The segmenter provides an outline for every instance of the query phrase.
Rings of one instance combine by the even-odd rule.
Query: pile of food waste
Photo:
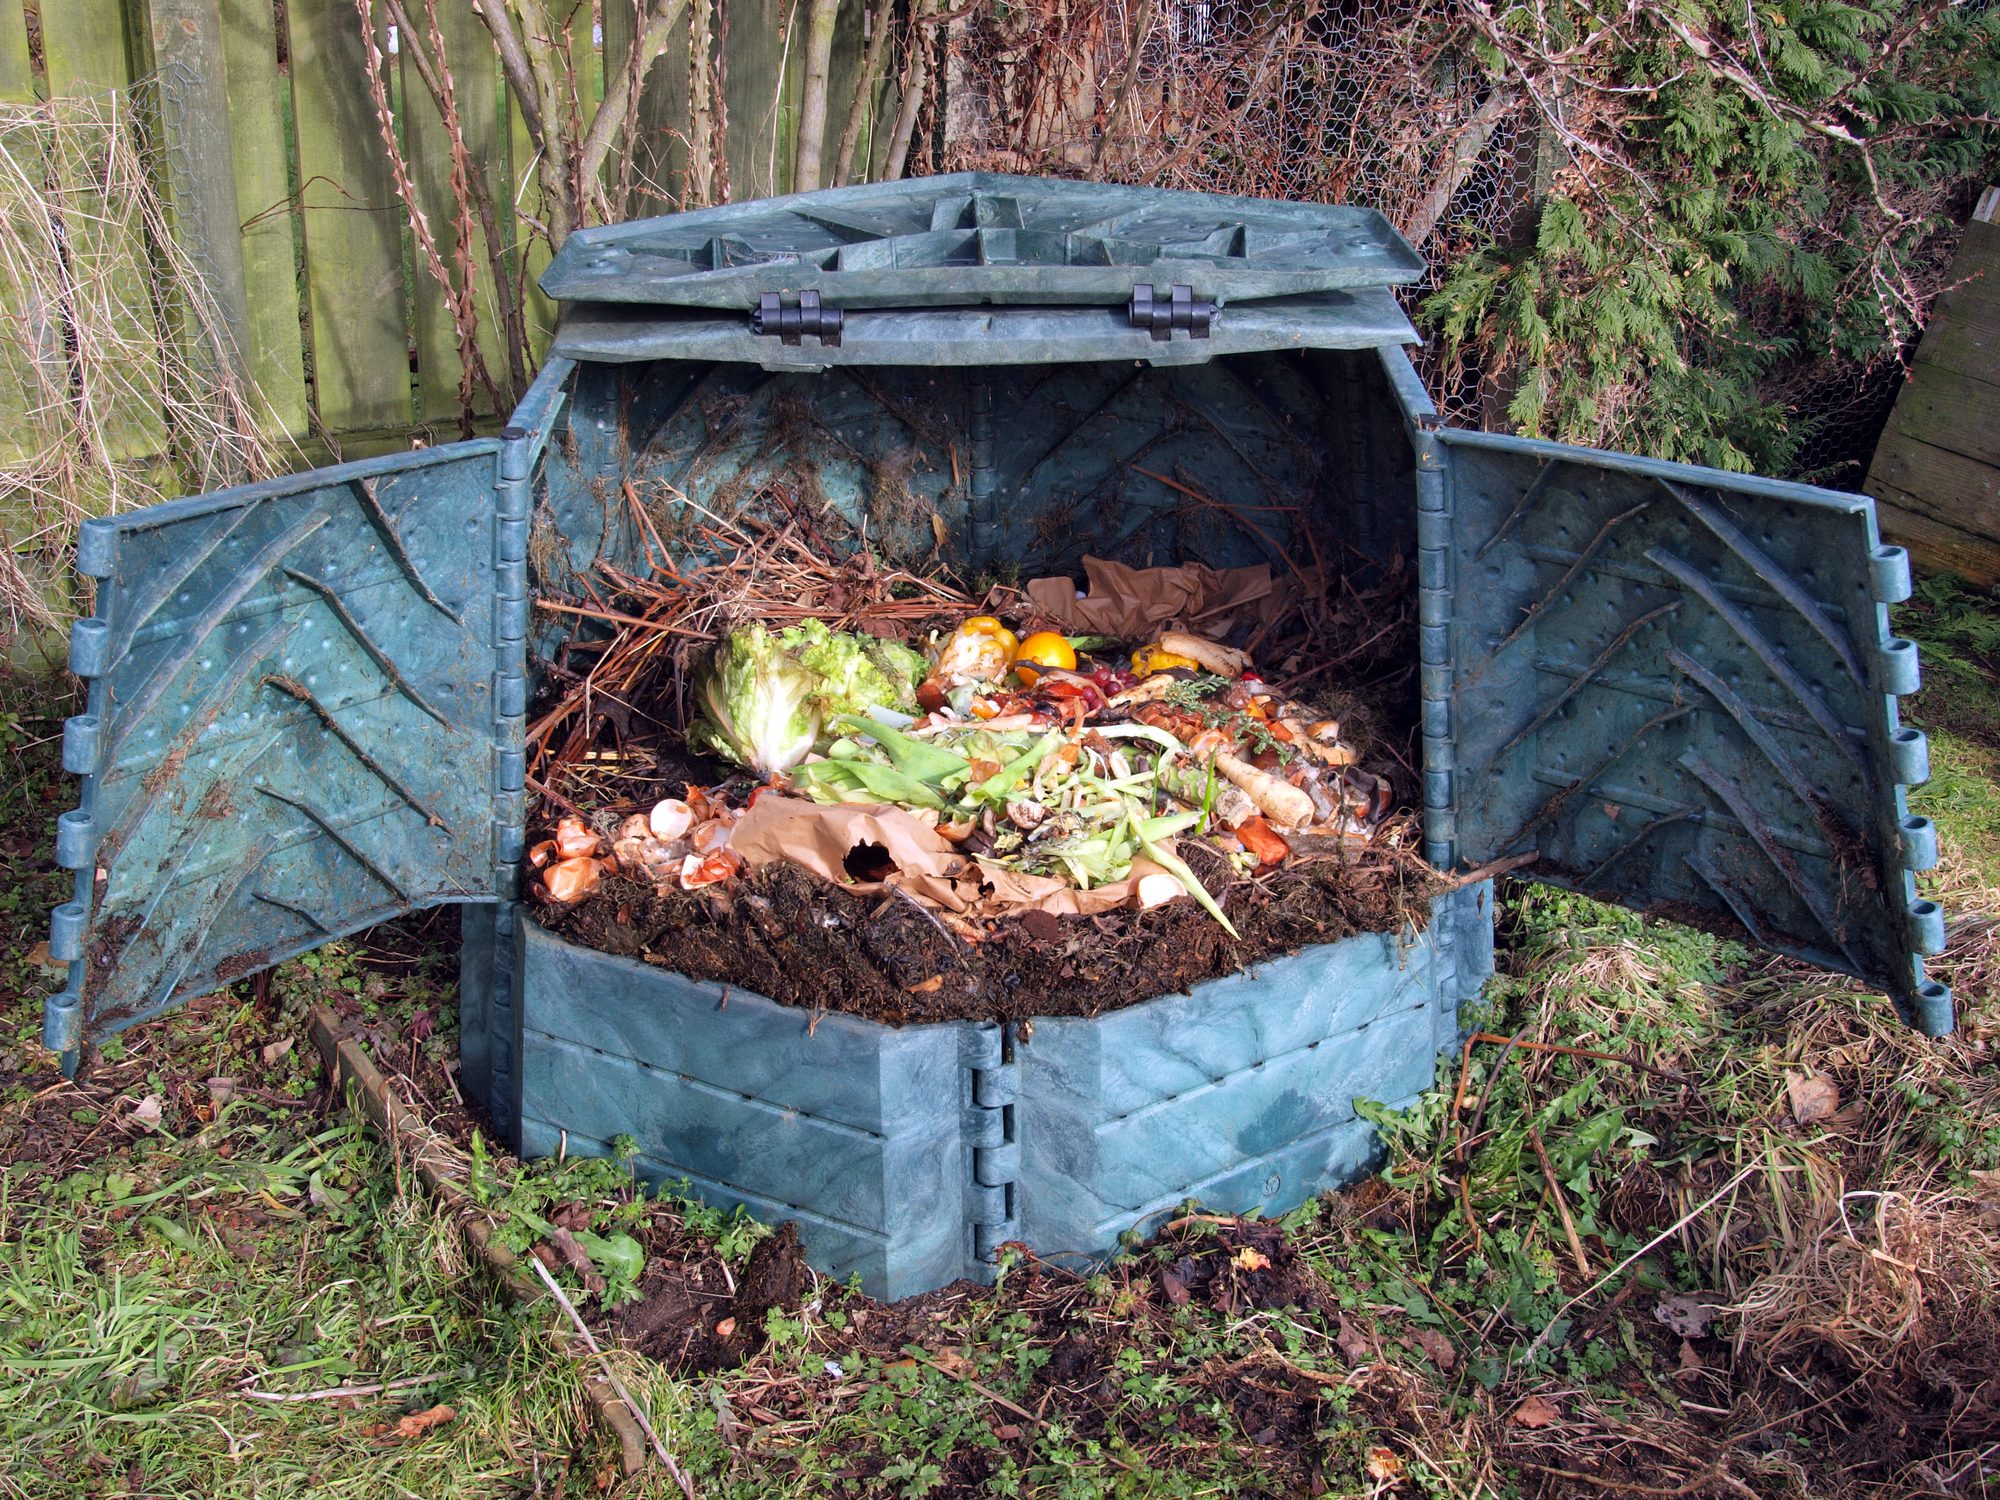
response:
[[[891,1021],[1097,1014],[1360,932],[1408,934],[1422,927],[1445,880],[1421,860],[1413,753],[1416,720],[1414,587],[1399,564],[1336,571],[1337,547],[1312,539],[1274,565],[1134,564],[1084,554],[1081,579],[1058,575],[967,587],[937,554],[897,563],[807,490],[773,489],[688,513],[668,536],[648,530],[640,567],[600,559],[537,600],[552,640],[527,730],[531,896],[536,922],[567,941],[789,1004]],[[626,487],[631,514],[650,518],[642,490]]]
[[[578,902],[614,871],[657,888],[704,889],[785,859],[849,889],[896,888],[950,918],[997,917],[1030,909],[1075,916],[1190,898],[1234,938],[1238,931],[1215,893],[1185,862],[1182,845],[1198,840],[1219,857],[1223,879],[1276,869],[1301,848],[1323,853],[1369,839],[1394,802],[1390,781],[1362,767],[1339,722],[1270,688],[1246,652],[1192,632],[1169,630],[1138,644],[1038,630],[1019,637],[997,616],[979,613],[921,645],[833,629],[811,618],[774,631],[759,623],[731,629],[699,669],[687,744],[741,770],[714,786],[691,785],[606,829],[571,814],[530,849],[538,894],[552,903]]]

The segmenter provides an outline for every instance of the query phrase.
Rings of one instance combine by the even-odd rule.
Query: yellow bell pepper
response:
[[[1199,670],[1199,663],[1188,657],[1165,650],[1155,642],[1132,653],[1131,664],[1133,672],[1142,677],[1150,676],[1170,669],[1179,668]]]

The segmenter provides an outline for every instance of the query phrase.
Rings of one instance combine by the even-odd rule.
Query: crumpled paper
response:
[[[1087,555],[1083,560],[1087,587],[1081,599],[1071,577],[1044,577],[1028,581],[1024,589],[1039,619],[1068,634],[1096,634],[1128,639],[1153,636],[1166,627],[1178,626],[1219,640],[1245,619],[1268,624],[1281,615],[1291,602],[1292,581],[1277,579],[1266,564],[1219,570],[1200,563],[1143,569]]]
[[[787,860],[852,893],[870,896],[897,887],[927,906],[972,918],[1014,916],[1035,909],[1059,916],[1098,914],[1131,904],[1141,878],[1162,868],[1141,857],[1124,880],[1084,891],[1053,877],[1029,875],[962,853],[923,819],[898,807],[857,804],[822,805],[797,798],[767,794],[759,797],[735,826],[729,846],[754,871],[776,860]],[[857,848],[873,845],[894,868],[886,878],[874,881],[858,880],[845,863]]]

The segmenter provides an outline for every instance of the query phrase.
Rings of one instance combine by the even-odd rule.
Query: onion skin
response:
[[[560,904],[571,904],[584,898],[596,890],[600,877],[600,864],[594,857],[575,857],[563,860],[551,866],[544,872],[543,881],[551,900]]]

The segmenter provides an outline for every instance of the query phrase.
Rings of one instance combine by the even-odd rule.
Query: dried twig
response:
[[[629,1390],[620,1378],[573,1304],[538,1257],[530,1255],[521,1259],[533,1269],[560,1306],[617,1394],[631,1412],[649,1441],[656,1456],[688,1500],[694,1500],[693,1482],[680,1467],[655,1428],[645,1407]]]

